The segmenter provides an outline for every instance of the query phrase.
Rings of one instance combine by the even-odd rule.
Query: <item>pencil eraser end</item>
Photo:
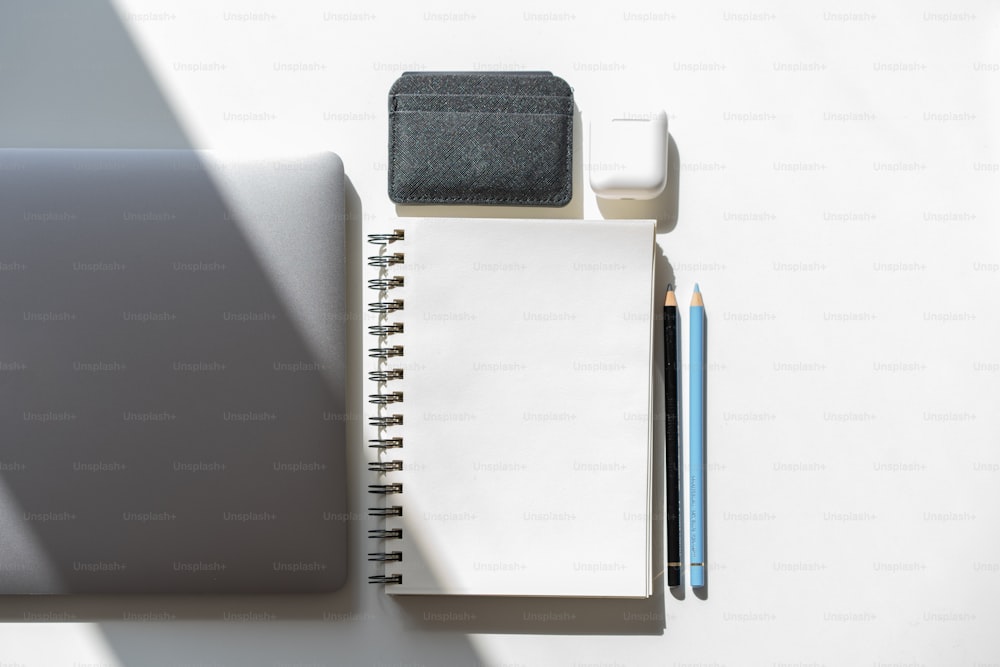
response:
[[[692,588],[700,588],[705,586],[706,579],[705,572],[705,568],[703,565],[699,566],[692,565],[690,572],[691,584]]]
[[[614,117],[609,116],[592,120],[590,124],[590,164],[589,168],[591,188],[598,197],[613,199],[653,199],[664,190],[667,180],[667,147],[668,137],[667,114],[662,110],[654,113]]]

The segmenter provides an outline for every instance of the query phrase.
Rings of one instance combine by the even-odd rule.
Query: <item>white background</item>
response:
[[[802,3],[606,3],[593,10],[567,3],[107,2],[6,2],[0,10],[0,146],[246,147],[299,144],[333,149],[343,157],[352,186],[350,252],[361,255],[361,234],[398,213],[386,196],[386,92],[402,70],[549,69],[575,89],[585,165],[585,120],[599,106],[626,113],[666,108],[674,143],[671,192],[650,206],[600,206],[581,180],[569,213],[582,217],[655,215],[659,220],[659,286],[672,274],[684,304],[700,281],[709,313],[709,591],[702,597],[662,590],[647,602],[424,599],[396,602],[368,584],[366,495],[360,419],[353,421],[352,535],[350,585],[330,596],[0,599],[0,666],[25,665],[700,665],[1000,665],[1000,414],[999,233],[997,223],[1000,8],[990,2]],[[362,412],[360,322],[353,337],[352,414]],[[360,265],[353,266],[354,308],[360,313]]]

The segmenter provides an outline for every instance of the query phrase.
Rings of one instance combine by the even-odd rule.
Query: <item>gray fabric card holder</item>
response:
[[[453,204],[565,206],[572,198],[572,156],[574,108],[572,90],[564,80],[547,72],[406,72],[393,85],[389,93],[389,196],[392,201],[403,204]]]

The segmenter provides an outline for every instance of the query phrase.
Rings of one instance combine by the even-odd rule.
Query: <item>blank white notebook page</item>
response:
[[[404,356],[385,365],[404,369],[404,377],[388,388],[403,392],[403,400],[385,412],[403,414],[404,423],[385,432],[403,437],[403,448],[388,450],[382,458],[403,460],[403,470],[383,475],[384,483],[402,483],[402,494],[388,496],[385,504],[402,506],[403,516],[386,519],[386,529],[402,528],[402,539],[386,541],[384,551],[401,551],[402,561],[386,563],[386,574],[402,574],[402,583],[386,585],[387,593],[546,596],[645,597],[651,593],[650,514],[654,221],[589,221],[470,219],[406,219],[391,226],[405,230],[405,239],[387,250],[404,253],[405,263],[388,271],[403,276],[405,284],[388,295],[404,300],[404,309],[387,318],[402,321],[405,330],[388,341],[404,347]]]

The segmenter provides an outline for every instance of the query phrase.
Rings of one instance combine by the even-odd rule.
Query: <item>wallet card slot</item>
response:
[[[572,115],[562,114],[435,111],[415,111],[391,113],[389,181],[390,197],[398,203],[456,203],[479,204],[565,205],[572,197]]]
[[[484,93],[505,95],[526,96],[536,95],[572,97],[572,91],[565,81],[549,73],[534,73],[528,74],[481,72],[457,72],[455,73],[405,73],[395,82],[390,90],[390,95],[423,93],[434,94],[469,94]]]
[[[523,113],[542,113],[573,114],[574,107],[572,98],[557,96],[517,96],[486,94],[441,95],[435,94],[404,94],[391,97],[390,111],[433,111]]]

